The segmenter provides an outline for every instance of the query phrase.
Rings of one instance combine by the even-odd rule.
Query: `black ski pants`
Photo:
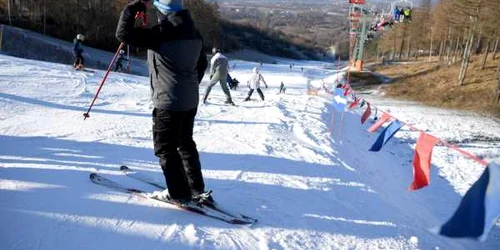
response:
[[[263,93],[260,88],[256,88],[256,90],[262,100],[264,101],[264,97]],[[250,89],[249,91],[246,99],[249,100],[254,91],[254,89]]]
[[[163,109],[155,109],[153,111],[153,131],[154,151],[159,160],[171,198],[176,199],[190,198],[190,197],[204,192],[204,183],[201,170],[201,166],[196,145],[192,137],[195,116],[197,112],[197,108],[187,111],[171,111]]]
[[[74,66],[77,66],[81,64],[82,65],[84,65],[84,59],[81,53],[77,53],[75,56]]]
[[[116,72],[120,71],[118,72],[121,72],[123,71],[123,66],[121,62],[117,62],[115,66],[114,72],[115,71]]]

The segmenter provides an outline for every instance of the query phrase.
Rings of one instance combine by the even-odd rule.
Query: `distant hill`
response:
[[[334,60],[334,58],[311,47],[291,42],[284,33],[276,31],[274,32],[266,32],[255,28],[251,26],[229,22],[223,22],[222,26],[225,39],[225,49],[230,52],[245,49],[255,50],[265,54],[282,57],[300,60],[318,60],[329,61]]]

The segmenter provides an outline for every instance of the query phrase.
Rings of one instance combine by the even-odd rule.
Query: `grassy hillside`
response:
[[[457,85],[457,80],[460,64],[455,64],[450,66],[440,65],[436,62],[418,61],[405,64],[393,64],[381,66],[375,66],[374,71],[393,79],[392,84],[381,86],[387,96],[400,99],[405,99],[417,101],[428,105],[447,108],[472,111],[487,115],[491,115],[500,118],[500,103],[494,103],[495,88],[497,83],[496,76],[496,70],[500,63],[500,59],[493,60],[489,58],[484,70],[480,70],[481,62],[480,57],[473,57],[466,78],[465,84],[461,86]]]

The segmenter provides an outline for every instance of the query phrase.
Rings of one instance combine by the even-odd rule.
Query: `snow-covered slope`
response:
[[[161,181],[163,177],[152,149],[148,78],[112,72],[88,118],[84,122],[83,117],[104,74],[75,71],[66,65],[33,61],[0,55],[0,235],[0,249],[348,249],[500,249],[500,228],[495,225],[486,242],[446,238],[432,234],[427,229],[441,224],[453,214],[463,194],[485,168],[444,147],[437,147],[433,156],[432,183],[421,191],[407,192],[412,179],[411,159],[417,134],[404,128],[378,153],[367,151],[378,135],[366,133],[366,128],[371,124],[360,125],[360,110],[346,113],[342,127],[338,113],[334,118],[333,134],[329,134],[332,106],[323,97],[306,95],[307,82],[313,79],[331,79],[335,72],[326,70],[322,62],[297,62],[291,70],[289,64],[263,65],[261,71],[270,87],[263,90],[267,100],[260,101],[255,93],[251,102],[242,102],[247,90],[244,86],[256,64],[242,61],[231,61],[237,67],[230,73],[242,83],[242,88],[232,92],[237,107],[223,105],[224,95],[218,86],[213,89],[208,104],[199,106],[194,135],[200,153],[206,185],[214,191],[214,197],[227,207],[258,218],[260,222],[251,227],[235,226],[95,185],[88,180],[89,172],[98,172],[114,180],[150,191],[155,189],[122,175],[117,167],[123,164],[136,168]],[[397,117],[446,140],[461,142],[473,138],[491,138],[486,142],[463,144],[466,149],[490,160],[498,160],[500,156],[498,140],[500,125],[498,121],[462,113],[421,107],[416,104],[387,100],[374,93],[366,93],[365,97],[381,108],[390,109]],[[277,95],[280,81],[287,85],[287,95]],[[200,91],[204,92],[205,80]]]

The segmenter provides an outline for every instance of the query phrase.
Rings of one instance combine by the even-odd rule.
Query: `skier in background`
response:
[[[227,79],[227,83],[229,87],[229,89],[234,90],[236,90],[238,86],[239,82],[236,78],[232,78],[229,74],[228,72]]]
[[[125,56],[125,52],[124,50],[120,50],[118,58],[117,58],[114,71],[117,72],[122,72],[123,70],[123,61],[128,61],[127,57],[126,59]]]
[[[412,9],[408,7],[406,7],[402,12],[403,17],[406,22],[411,22],[412,14]]]
[[[283,80],[280,85],[279,94],[281,94],[281,93],[285,94],[286,88],[283,82]]]
[[[400,11],[399,7],[396,6],[394,10],[393,11],[393,19],[395,22],[399,22],[400,20],[401,11]]]
[[[262,101],[264,101],[264,97],[263,93],[260,88],[260,82],[264,83],[265,87],[268,88],[268,86],[263,77],[259,72],[259,69],[256,67],[254,67],[253,70],[254,75],[252,77],[247,83],[247,87],[250,89],[247,96],[244,101],[249,101],[251,96],[255,90],[257,91]]]
[[[227,82],[229,88],[231,89],[231,86],[232,78],[228,72],[226,79],[226,83]]]
[[[212,52],[213,56],[211,60],[210,78],[210,82],[206,89],[203,100],[203,104],[205,104],[213,86],[220,82],[221,87],[226,97],[225,105],[226,104],[234,105],[228,87],[227,83],[229,67],[228,59],[220,52],[222,52],[219,48],[213,47]]]
[[[73,65],[74,69],[81,70],[84,68],[84,59],[82,55],[83,51],[83,47],[82,43],[85,39],[85,36],[82,34],[78,34],[74,39],[73,41],[74,45],[73,50],[73,54],[75,57],[74,63]]]

